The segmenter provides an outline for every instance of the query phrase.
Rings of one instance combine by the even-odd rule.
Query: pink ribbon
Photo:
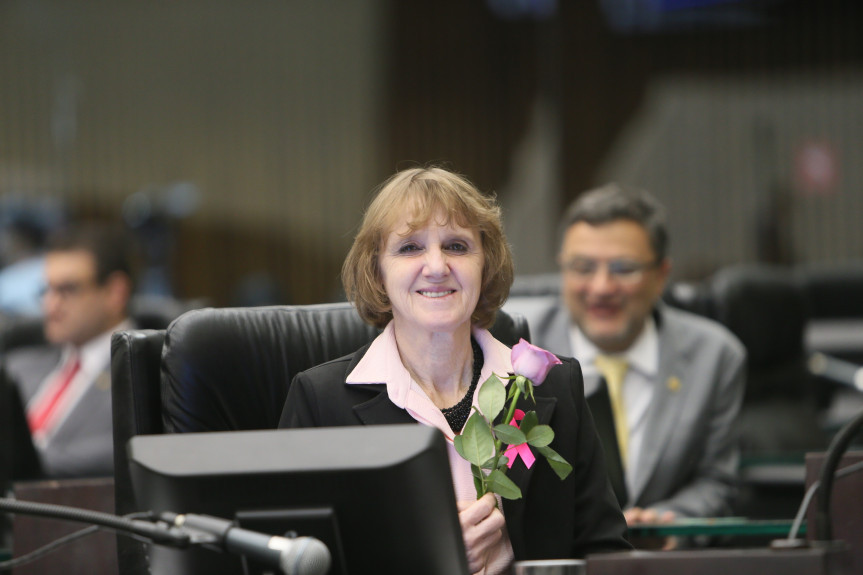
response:
[[[527,443],[516,446],[509,446],[503,454],[508,458],[507,468],[511,468],[514,463],[517,456],[520,456],[529,470],[534,463],[536,459],[534,455],[531,451]],[[519,409],[514,410],[514,416],[510,424],[511,425],[519,429],[518,421],[521,421],[524,417],[525,413]]]

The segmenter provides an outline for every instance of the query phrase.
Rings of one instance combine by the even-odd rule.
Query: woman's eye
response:
[[[447,246],[447,250],[455,252],[467,252],[468,250],[467,245],[461,242],[453,242]]]
[[[406,244],[399,247],[398,253],[403,254],[416,252],[421,248],[415,244]]]

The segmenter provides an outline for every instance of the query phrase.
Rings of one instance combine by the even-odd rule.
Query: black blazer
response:
[[[524,410],[535,409],[540,423],[551,425],[556,434],[551,447],[573,465],[573,472],[562,482],[542,457],[528,470],[519,458],[507,474],[522,489],[523,499],[503,502],[505,519],[516,560],[574,558],[581,558],[590,553],[632,549],[625,538],[626,524],[607,479],[602,453],[590,412],[586,406],[580,367],[574,359],[562,358],[564,363],[553,368],[545,382],[535,389],[536,407],[523,398],[518,407]],[[368,350],[367,345],[353,354],[321,365],[298,374],[291,385],[279,424],[280,428],[417,423],[408,413],[391,402],[383,384],[366,385],[346,384],[345,379]]]

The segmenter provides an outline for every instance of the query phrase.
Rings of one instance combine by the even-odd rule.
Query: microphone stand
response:
[[[262,534],[242,529],[235,529],[233,522],[213,517],[192,515],[183,516],[171,513],[147,514],[146,519],[135,519],[89,510],[59,505],[21,501],[8,498],[0,498],[0,511],[15,514],[45,517],[95,525],[133,536],[155,544],[183,549],[196,545],[217,549],[250,557],[278,567],[283,573],[305,575],[328,572],[330,565],[330,552],[323,543],[311,537],[303,537],[292,540]]]
[[[157,544],[180,548],[189,547],[192,543],[192,536],[180,529],[145,520],[131,519],[106,513],[53,504],[47,504],[23,501],[6,498],[0,498],[0,510],[9,513],[51,518],[96,525],[132,535],[138,536]]]
[[[815,518],[815,539],[821,541],[832,541],[831,506],[832,487],[835,473],[841,458],[863,426],[863,411],[850,422],[845,425],[832,440],[825,455],[825,458],[820,471],[820,492],[818,498],[818,505]]]

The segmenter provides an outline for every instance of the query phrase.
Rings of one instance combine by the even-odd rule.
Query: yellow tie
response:
[[[623,382],[629,366],[625,359],[599,355],[595,359],[595,364],[605,379],[608,389],[613,414],[615,422],[615,429],[622,465],[626,466],[627,457],[628,437],[629,432],[622,390]]]

